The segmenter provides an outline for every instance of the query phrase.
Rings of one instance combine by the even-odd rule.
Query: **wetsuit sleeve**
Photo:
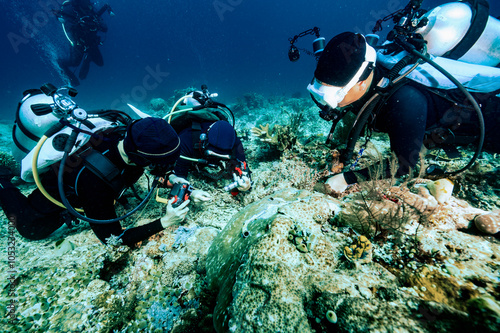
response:
[[[78,184],[78,195],[82,204],[85,213],[89,218],[101,220],[105,220],[117,218],[114,205],[115,201],[115,196],[113,190],[105,183],[90,172],[82,172]],[[163,229],[159,219],[148,224],[128,229],[124,231],[121,226],[120,222],[116,222],[104,224],[89,223],[92,229],[101,242],[105,243],[107,238],[112,235],[119,236],[122,240],[124,245],[132,246],[138,242],[145,240]]]
[[[194,148],[192,142],[192,134],[191,129],[187,129],[178,134],[181,141],[181,155],[190,158],[195,158],[195,153]],[[176,176],[187,179],[192,163],[184,158],[180,157],[176,162],[174,169],[174,172]]]
[[[377,116],[376,127],[384,132],[388,133],[390,140],[391,150],[396,154],[399,165],[396,176],[401,176],[409,173],[410,168],[414,168],[419,160],[419,154],[423,143],[426,127],[429,106],[429,101],[425,94],[415,87],[408,85],[399,89],[383,106],[381,111]],[[386,178],[391,176],[389,165],[389,161],[382,162],[383,169],[378,172],[374,172],[366,169],[345,173],[345,177],[348,184],[370,179],[374,174],[378,174],[380,178]]]
[[[27,198],[8,180],[4,179],[0,179],[0,204],[5,214],[9,220],[17,229],[20,234],[27,239],[36,240],[43,239],[47,237],[64,223],[59,216],[63,209],[53,204],[36,188]]]
[[[239,137],[236,137],[235,146],[236,147],[235,151],[235,155],[236,157],[239,161],[244,162],[246,161],[246,158],[243,145]]]

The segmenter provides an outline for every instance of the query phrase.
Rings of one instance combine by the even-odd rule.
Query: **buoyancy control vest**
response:
[[[219,179],[225,175],[229,169],[235,163],[229,163],[234,159],[236,146],[230,156],[224,156],[224,163],[217,163],[213,164],[207,160],[213,158],[218,159],[217,156],[205,156],[205,153],[210,153],[210,151],[206,150],[207,134],[202,132],[201,123],[214,123],[220,120],[224,120],[234,127],[235,123],[234,115],[231,109],[224,104],[214,101],[213,98],[219,96],[216,93],[210,94],[206,85],[202,85],[201,90],[189,92],[178,100],[174,105],[169,113],[164,117],[179,135],[186,128],[191,128],[191,139],[194,149],[203,150],[203,158],[192,158],[181,155],[180,158],[188,160],[196,164],[196,168],[199,172],[212,179]],[[221,170],[216,173],[202,171],[206,165]]]
[[[209,94],[207,90],[206,86],[202,86],[202,91],[193,91],[180,98],[174,105],[169,113],[164,117],[178,134],[183,130],[192,126],[193,123],[212,122],[220,120],[227,120],[234,128],[235,120],[232,111],[224,104],[215,101],[211,98],[217,96],[217,94]]]
[[[473,64],[441,57],[436,57],[431,55],[430,58],[452,75],[470,92],[489,93],[500,90],[500,68],[477,64]],[[423,63],[405,77],[428,87],[440,89],[455,89],[456,85],[447,78],[439,71],[434,67],[427,63]],[[401,59],[408,55],[407,51],[402,51],[395,55],[390,55],[384,54],[381,50],[377,54],[377,64],[391,70]],[[412,65],[408,65],[401,70],[400,73],[406,72]]]
[[[79,109],[69,96],[53,86],[48,84],[39,89],[25,90],[24,97],[19,104],[16,114],[16,118],[12,133],[13,140],[12,153],[15,159],[21,163],[21,178],[28,182],[34,181],[33,174],[33,157],[37,153],[37,172],[42,173],[47,171],[51,165],[61,160],[64,153],[65,144],[71,133],[75,128],[76,122],[72,122],[68,115],[69,110],[85,113],[84,109]],[[120,111],[110,110],[99,110],[88,113],[89,117],[78,124],[79,133],[71,153],[76,152],[91,140],[96,140],[100,138],[99,133],[125,127],[132,120],[128,115]],[[58,126],[58,130],[47,138],[43,145],[39,149],[35,149],[40,140],[48,130]]]

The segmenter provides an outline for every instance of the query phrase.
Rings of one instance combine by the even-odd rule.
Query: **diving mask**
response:
[[[321,81],[316,78],[308,85],[307,89],[318,103],[324,106],[327,105],[334,109],[338,107],[339,103],[343,100],[349,91],[359,82],[368,66],[373,66],[376,60],[376,52],[374,48],[367,44],[366,45],[365,61],[361,65],[358,70],[346,85],[342,87],[330,85]]]
[[[314,78],[312,83],[308,85],[307,89],[317,101],[319,103],[323,105],[327,105],[334,109],[337,108],[339,103],[344,99],[347,94],[356,84],[359,80],[370,63],[368,60],[363,63],[358,71],[350,81],[344,87],[340,87],[329,85],[318,80],[319,79]]]

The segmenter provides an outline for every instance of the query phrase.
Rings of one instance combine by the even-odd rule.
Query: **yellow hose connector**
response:
[[[45,189],[42,184],[38,173],[38,169],[37,164],[40,151],[43,145],[48,138],[45,134],[44,134],[35,147],[32,162],[33,177],[38,188],[43,195],[50,201],[56,205],[62,208],[66,208],[63,204],[51,196]],[[83,209],[77,208],[76,211],[83,213]],[[64,166],[59,166],[62,167]]]

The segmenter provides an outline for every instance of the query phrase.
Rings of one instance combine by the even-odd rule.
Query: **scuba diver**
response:
[[[214,180],[218,180],[223,178],[233,180],[223,188],[235,196],[240,192],[245,192],[251,189],[251,172],[247,164],[243,144],[236,134],[234,127],[234,118],[231,111],[224,105],[211,99],[217,94],[209,94],[207,88],[204,84],[201,91],[194,91],[182,97],[179,110],[171,113],[179,112],[178,117],[171,119],[171,123],[178,133],[181,141],[181,155],[174,168],[174,173],[170,175],[169,180],[171,184],[180,183],[188,183],[187,179],[190,169],[194,168],[203,176]],[[206,201],[211,199],[210,195],[204,191],[199,193],[199,200]],[[229,116],[222,116],[226,111]],[[184,124],[178,125],[181,120]]]
[[[106,130],[99,133],[69,156],[69,162],[60,161],[53,164],[40,176],[44,191],[37,187],[27,198],[10,181],[13,175],[3,166],[0,171],[0,203],[6,215],[15,225],[19,233],[25,238],[32,240],[38,240],[46,238],[65,223],[70,223],[68,210],[54,204],[43,191],[48,192],[52,198],[69,201],[72,207],[82,207],[86,216],[97,223],[89,222],[92,229],[101,242],[105,243],[106,239],[113,235],[120,238],[124,245],[132,246],[138,242],[142,241],[170,226],[181,222],[186,218],[189,200],[176,207],[172,206],[173,199],[168,202],[165,215],[147,224],[123,230],[119,222],[109,220],[116,220],[115,203],[127,187],[131,187],[141,176],[147,167],[153,175],[153,169],[160,169],[163,175],[172,169],[180,154],[180,139],[172,127],[162,118],[148,117],[129,122],[128,125]],[[33,100],[27,109],[31,109],[35,106],[42,107],[35,98],[44,98],[45,94],[30,95]],[[64,140],[64,132],[59,139],[55,138],[49,150],[57,150],[57,141]],[[65,199],[60,195],[63,186]],[[64,177],[62,186],[59,177]],[[82,114],[82,109],[74,109],[78,112]],[[66,135],[65,142],[70,141]]]
[[[373,37],[350,32],[341,33],[330,40],[319,58],[312,82],[307,86],[312,98],[321,109],[320,116],[327,120],[337,120],[350,110],[358,115],[348,139],[358,140],[360,132],[353,134],[356,125],[360,130],[367,124],[369,130],[381,131],[389,135],[391,148],[399,162],[396,177],[408,174],[417,164],[422,146],[442,148],[450,157],[457,156],[456,146],[477,145],[475,159],[483,147],[493,152],[500,152],[500,68],[495,68],[500,62],[500,51],[493,45],[488,48],[482,48],[489,56],[487,60],[471,63],[479,57],[473,57],[464,62],[473,43],[467,40],[468,48],[449,58],[433,56],[434,61],[427,57],[413,57],[420,49],[443,46],[437,38],[444,35],[432,35],[423,24],[412,28],[420,29],[407,34],[403,27],[397,27],[378,52],[366,41]],[[371,179],[368,168],[355,171],[350,170],[330,177],[326,182],[335,192],[343,192],[349,185]],[[446,15],[446,11],[469,10],[469,3],[451,3],[438,10],[440,14],[427,13],[425,20],[436,20],[428,26],[440,29],[445,24],[457,24],[457,20],[439,21],[440,15]],[[438,61],[452,70],[455,76],[460,77],[463,85],[451,76],[443,76],[436,70],[431,70]],[[349,144],[342,158],[344,165],[351,163],[353,144]],[[382,161],[382,177],[391,177],[389,161]],[[499,28],[500,24],[497,19],[489,17],[494,27]],[[410,10],[415,10],[418,1],[410,1]],[[470,1],[474,5],[484,5],[484,0]],[[484,28],[485,23],[475,38],[476,44]],[[365,121],[360,120],[362,112],[367,110]],[[446,33],[447,41],[455,36]],[[398,53],[409,55],[407,59]],[[426,58],[427,64],[419,61]],[[425,41],[423,36],[434,42]]]
[[[89,0],[67,0],[62,5],[60,11],[53,11],[61,23],[66,37],[70,43],[70,53],[68,58],[58,60],[59,65],[65,75],[69,78],[71,85],[76,86],[80,84],[79,79],[86,79],[90,67],[90,63],[93,62],[98,66],[103,66],[103,58],[99,48],[102,43],[100,32],[107,33],[107,27],[102,19],[102,15],[107,11],[112,17],[114,14],[109,4],[105,4],[100,10],[96,11]],[[76,68],[81,65],[78,77],[75,74]],[[76,67],[73,70],[69,67]]]

